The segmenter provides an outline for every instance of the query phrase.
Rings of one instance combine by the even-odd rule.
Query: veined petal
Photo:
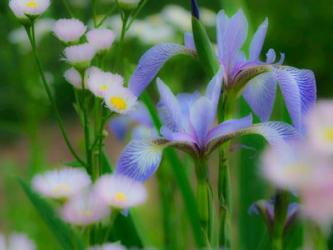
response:
[[[193,133],[196,139],[196,143],[197,143],[199,147],[204,147],[206,143],[208,132],[214,121],[215,117],[215,113],[213,104],[207,97],[203,96],[198,99],[192,106],[190,110],[190,125],[193,131]]]
[[[296,139],[300,136],[297,130],[292,126],[288,124],[281,122],[263,122],[265,123],[260,123],[253,126],[242,131],[241,131],[243,135],[248,134],[257,134],[262,136],[272,145],[279,145],[284,144],[288,141],[291,141]]]
[[[273,76],[272,72],[267,72],[257,76],[248,82],[246,86],[244,91],[243,96],[253,111],[262,121],[266,121],[270,118],[273,108],[275,98],[276,94],[276,81]]]
[[[215,110],[214,112],[216,113],[216,111],[221,93],[222,87],[223,77],[224,73],[222,67],[219,71],[210,82],[206,90],[205,96],[212,102]]]
[[[316,101],[316,84],[315,77],[312,71],[283,66],[274,66],[273,69],[273,74],[275,78],[278,82],[285,100],[288,111],[293,123],[296,128],[302,130],[303,126],[303,116]]]
[[[218,20],[220,24],[218,26],[218,37],[221,37],[218,39],[219,43],[219,50],[220,60],[226,68],[227,72],[229,72],[231,67],[234,63],[234,59],[236,58],[239,51],[243,45],[247,37],[248,29],[248,25],[247,20],[242,9],[233,16],[228,20],[223,12],[219,15]],[[220,31],[223,34],[219,34]]]
[[[255,34],[251,42],[250,49],[250,60],[253,61],[259,59],[260,54],[262,50],[264,41],[267,33],[268,23],[268,19],[266,18],[264,22],[260,25]]]
[[[117,163],[116,172],[118,174],[124,175],[134,179],[138,181],[145,181],[154,174],[160,164],[162,156],[163,144],[157,144],[152,141],[146,140],[133,140],[126,146],[124,150],[121,154],[119,159]]]
[[[177,98],[175,97],[171,91],[168,86],[165,85],[162,80],[158,78],[157,81],[157,85],[160,96],[161,102],[160,112],[164,123],[168,128],[174,131],[181,131],[183,128],[183,124],[182,120],[183,120],[181,107],[179,103]]]
[[[177,44],[169,43],[164,43],[155,46],[147,51],[141,58],[137,67],[134,73],[129,81],[129,89],[138,97],[142,92],[149,84],[154,78],[165,63],[172,57],[181,54],[192,54],[193,51],[183,46]]]
[[[257,134],[263,136],[271,145],[276,146],[286,145],[287,141],[295,140],[299,138],[299,134],[295,128],[285,123],[281,122],[264,122],[266,123],[261,123],[253,125],[253,126],[237,130],[231,133],[231,132],[219,137],[217,137],[210,141],[207,148],[207,154],[209,154],[220,145],[225,142],[235,137],[244,135],[253,134]]]
[[[235,133],[237,131],[241,129],[247,128],[251,126],[252,126],[252,115],[249,115],[245,117],[240,119],[236,119],[228,120],[220,124],[209,131],[208,138],[208,143],[209,141],[218,139],[219,137],[223,137],[229,134]]]

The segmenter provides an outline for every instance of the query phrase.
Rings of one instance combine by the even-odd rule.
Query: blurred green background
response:
[[[45,169],[70,159],[55,124],[53,115],[38,76],[27,42],[16,44],[10,42],[10,33],[20,26],[8,8],[8,0],[1,0],[0,5],[0,118],[0,232],[24,231],[39,242],[40,250],[52,239],[29,203],[20,191],[16,182],[16,176],[22,176],[28,179],[36,170]],[[333,54],[333,3],[328,0],[223,0],[198,0],[199,4],[216,13],[220,9],[225,8],[228,13],[234,13],[240,6],[244,9],[249,20],[252,33],[265,17],[269,18],[269,29],[265,44],[265,50],[273,48],[286,54],[285,64],[301,68],[310,68],[316,73],[319,97],[333,97],[333,76],[331,59]],[[250,165],[236,171],[240,178],[234,182],[243,198],[238,204],[239,208],[235,216],[241,226],[241,231],[236,233],[241,249],[265,249],[265,231],[262,224],[258,218],[249,216],[247,210],[253,201],[267,197],[266,187],[257,175],[256,164],[262,143],[250,138],[242,143],[253,145],[255,151],[243,150],[240,159]],[[58,105],[66,119],[66,126],[75,140],[80,144],[80,137],[71,104],[73,97],[72,89],[65,81],[62,76],[66,66],[61,60],[62,45],[48,32],[39,43],[39,50],[45,70],[53,87]],[[208,79],[197,63],[187,58],[182,57],[171,60],[161,72],[161,76],[177,91],[203,88]],[[128,77],[141,55],[152,45],[133,36],[126,40],[125,58],[128,62]],[[152,15],[159,15],[166,6],[172,4],[180,5],[189,11],[189,1],[150,0],[140,15],[140,20]],[[53,0],[52,6],[45,16],[55,19],[68,16],[59,0]],[[89,0],[87,6],[74,8],[76,14],[82,21],[88,21],[90,14]],[[174,26],[173,36],[167,36],[165,41],[182,42],[182,30]],[[111,5],[100,0],[98,13],[102,15]],[[110,155],[116,155],[122,147],[113,145],[110,149]],[[208,29],[213,40],[215,36],[214,29],[211,25]],[[152,241],[157,245],[161,244],[160,235]],[[84,0],[76,0],[80,5]]]

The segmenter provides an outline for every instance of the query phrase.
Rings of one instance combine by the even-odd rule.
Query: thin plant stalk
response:
[[[272,250],[283,250],[283,238],[285,223],[287,218],[288,208],[290,198],[290,194],[286,191],[278,190],[275,198],[274,213],[274,220],[272,234],[271,233]]]
[[[206,249],[211,249],[211,244],[210,244],[212,237],[211,227],[212,225],[211,209],[213,205],[212,203],[211,190],[208,175],[208,165],[207,160],[203,156],[195,160],[195,164],[197,180],[197,204],[199,213],[201,228],[202,237],[205,241],[205,245]]]
[[[34,23],[33,23],[31,27],[31,33],[29,27],[25,26],[26,31],[30,42],[31,44],[34,57],[40,76],[48,97],[50,101],[51,105],[56,117],[60,130],[65,141],[66,145],[74,158],[84,166],[86,165],[86,164],[75,151],[70,142],[64,127],[63,121],[60,114],[55,101],[51,92],[51,90],[48,84],[44,73],[40,62],[36,48],[35,38]]]

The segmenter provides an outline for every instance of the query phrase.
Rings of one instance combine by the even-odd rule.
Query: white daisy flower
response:
[[[14,250],[36,250],[36,248],[35,243],[24,234],[19,233],[15,233],[11,235],[8,237],[7,248],[3,248],[3,249]],[[0,249],[2,249],[1,247]]]
[[[91,184],[91,180],[89,176],[85,170],[77,168],[64,168],[64,169],[48,171],[48,172],[41,174],[35,176],[32,181],[32,185],[35,190],[40,193],[46,197],[57,199],[65,199],[70,197],[87,188]]]
[[[90,67],[86,72],[86,77],[85,75],[87,85],[89,89],[95,96],[103,98],[108,91],[115,86],[122,86],[123,84],[123,80],[122,76],[108,72],[105,72],[100,69],[96,67]]]
[[[134,180],[128,177],[120,175],[104,175],[96,182],[95,186],[95,190],[96,194],[110,206],[121,209],[125,209],[142,204],[146,200],[147,192],[143,184],[143,183]]]
[[[6,240],[3,234],[0,233],[0,250],[5,250],[6,248]]]
[[[71,69],[66,70],[64,74],[64,77],[66,80],[68,82],[76,88],[78,89],[82,89],[82,78],[79,72],[74,68],[69,68]]]
[[[126,248],[120,244],[118,243],[107,243],[102,245],[89,247],[88,250],[126,250]]]
[[[90,64],[91,60],[93,59],[96,54],[96,52],[95,48],[91,45],[87,43],[83,44],[77,45],[75,45],[68,47],[64,50],[65,59],[72,65],[78,68],[87,68]]]
[[[89,45],[90,44],[95,47],[96,50],[98,51],[102,51],[110,49],[115,39],[115,36],[114,32],[109,29],[103,28],[98,28],[100,29],[95,29],[91,30],[86,34]]]
[[[116,85],[114,87],[106,92],[104,96],[104,100],[106,104],[106,105],[110,110],[118,113],[123,114],[127,113],[133,109],[137,103],[137,98],[129,89],[122,86]]]
[[[71,224],[83,226],[93,224],[102,220],[109,216],[111,211],[107,204],[102,200],[94,193],[89,190],[80,193],[72,197],[64,206],[61,211],[61,214],[64,220]]]
[[[333,152],[333,101],[321,101],[311,109],[307,115],[305,123],[307,128],[308,136],[309,141],[313,148],[317,153],[332,154]]]
[[[20,19],[27,19],[27,16],[38,16],[42,14],[42,13],[46,11],[50,4],[50,0],[10,0],[9,5],[14,14]]]
[[[56,37],[60,40],[66,43],[74,42],[78,42],[79,40],[86,31],[86,27],[80,20],[76,19],[72,18],[74,19],[61,19],[57,20],[53,28],[53,31]]]

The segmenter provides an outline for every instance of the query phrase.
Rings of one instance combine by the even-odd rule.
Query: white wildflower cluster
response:
[[[294,143],[290,146],[275,148],[269,148],[265,153],[263,159],[263,173],[266,178],[280,188],[287,189],[295,192],[300,197],[302,204],[303,215],[308,217],[317,222],[324,227],[329,225],[333,220],[333,119],[333,102],[327,101],[321,101],[310,111],[306,117],[305,126],[306,133],[303,139]]]
[[[111,111],[123,114],[131,111],[137,102],[137,97],[127,88],[123,85],[124,81],[122,76],[110,72],[106,72],[92,65],[92,62],[96,55],[107,51],[111,48],[115,38],[115,34],[112,30],[104,28],[98,28],[87,31],[87,27],[80,21],[76,19],[60,19],[55,24],[53,30],[56,37],[67,45],[70,45],[64,49],[64,53],[65,59],[72,67],[66,70],[63,77],[74,87],[81,90],[82,88],[90,90],[96,97],[104,99],[105,104]],[[82,40],[86,40],[86,42],[81,43]],[[81,38],[85,35],[85,39]]]
[[[30,20],[34,19],[44,13],[48,8],[50,4],[50,0],[10,0],[9,5],[13,13],[14,13],[17,18],[24,22],[30,19]]]
[[[74,225],[81,226],[89,225],[104,220],[110,216],[112,208],[117,210],[126,209],[142,204],[146,199],[147,194],[144,185],[141,183],[120,175],[107,175],[101,176],[94,184],[85,170],[78,168],[62,168],[64,169],[50,171],[43,174],[36,175],[32,181],[32,185],[35,191],[47,198],[56,199],[64,204],[60,210],[60,214],[65,221]]]
[[[191,27],[191,13],[187,10],[177,5],[168,5],[164,7],[160,15],[152,15],[148,16],[144,19],[139,19],[134,22],[130,28],[127,33],[127,37],[139,39],[142,43],[150,45],[163,42],[168,42],[172,41],[177,40],[177,35],[183,34],[185,32],[190,32],[192,28]],[[211,27],[215,27],[216,14],[212,11],[208,9],[201,8],[201,20],[206,26]],[[114,31],[121,32],[121,16],[113,16],[106,21],[106,25],[111,27]]]

